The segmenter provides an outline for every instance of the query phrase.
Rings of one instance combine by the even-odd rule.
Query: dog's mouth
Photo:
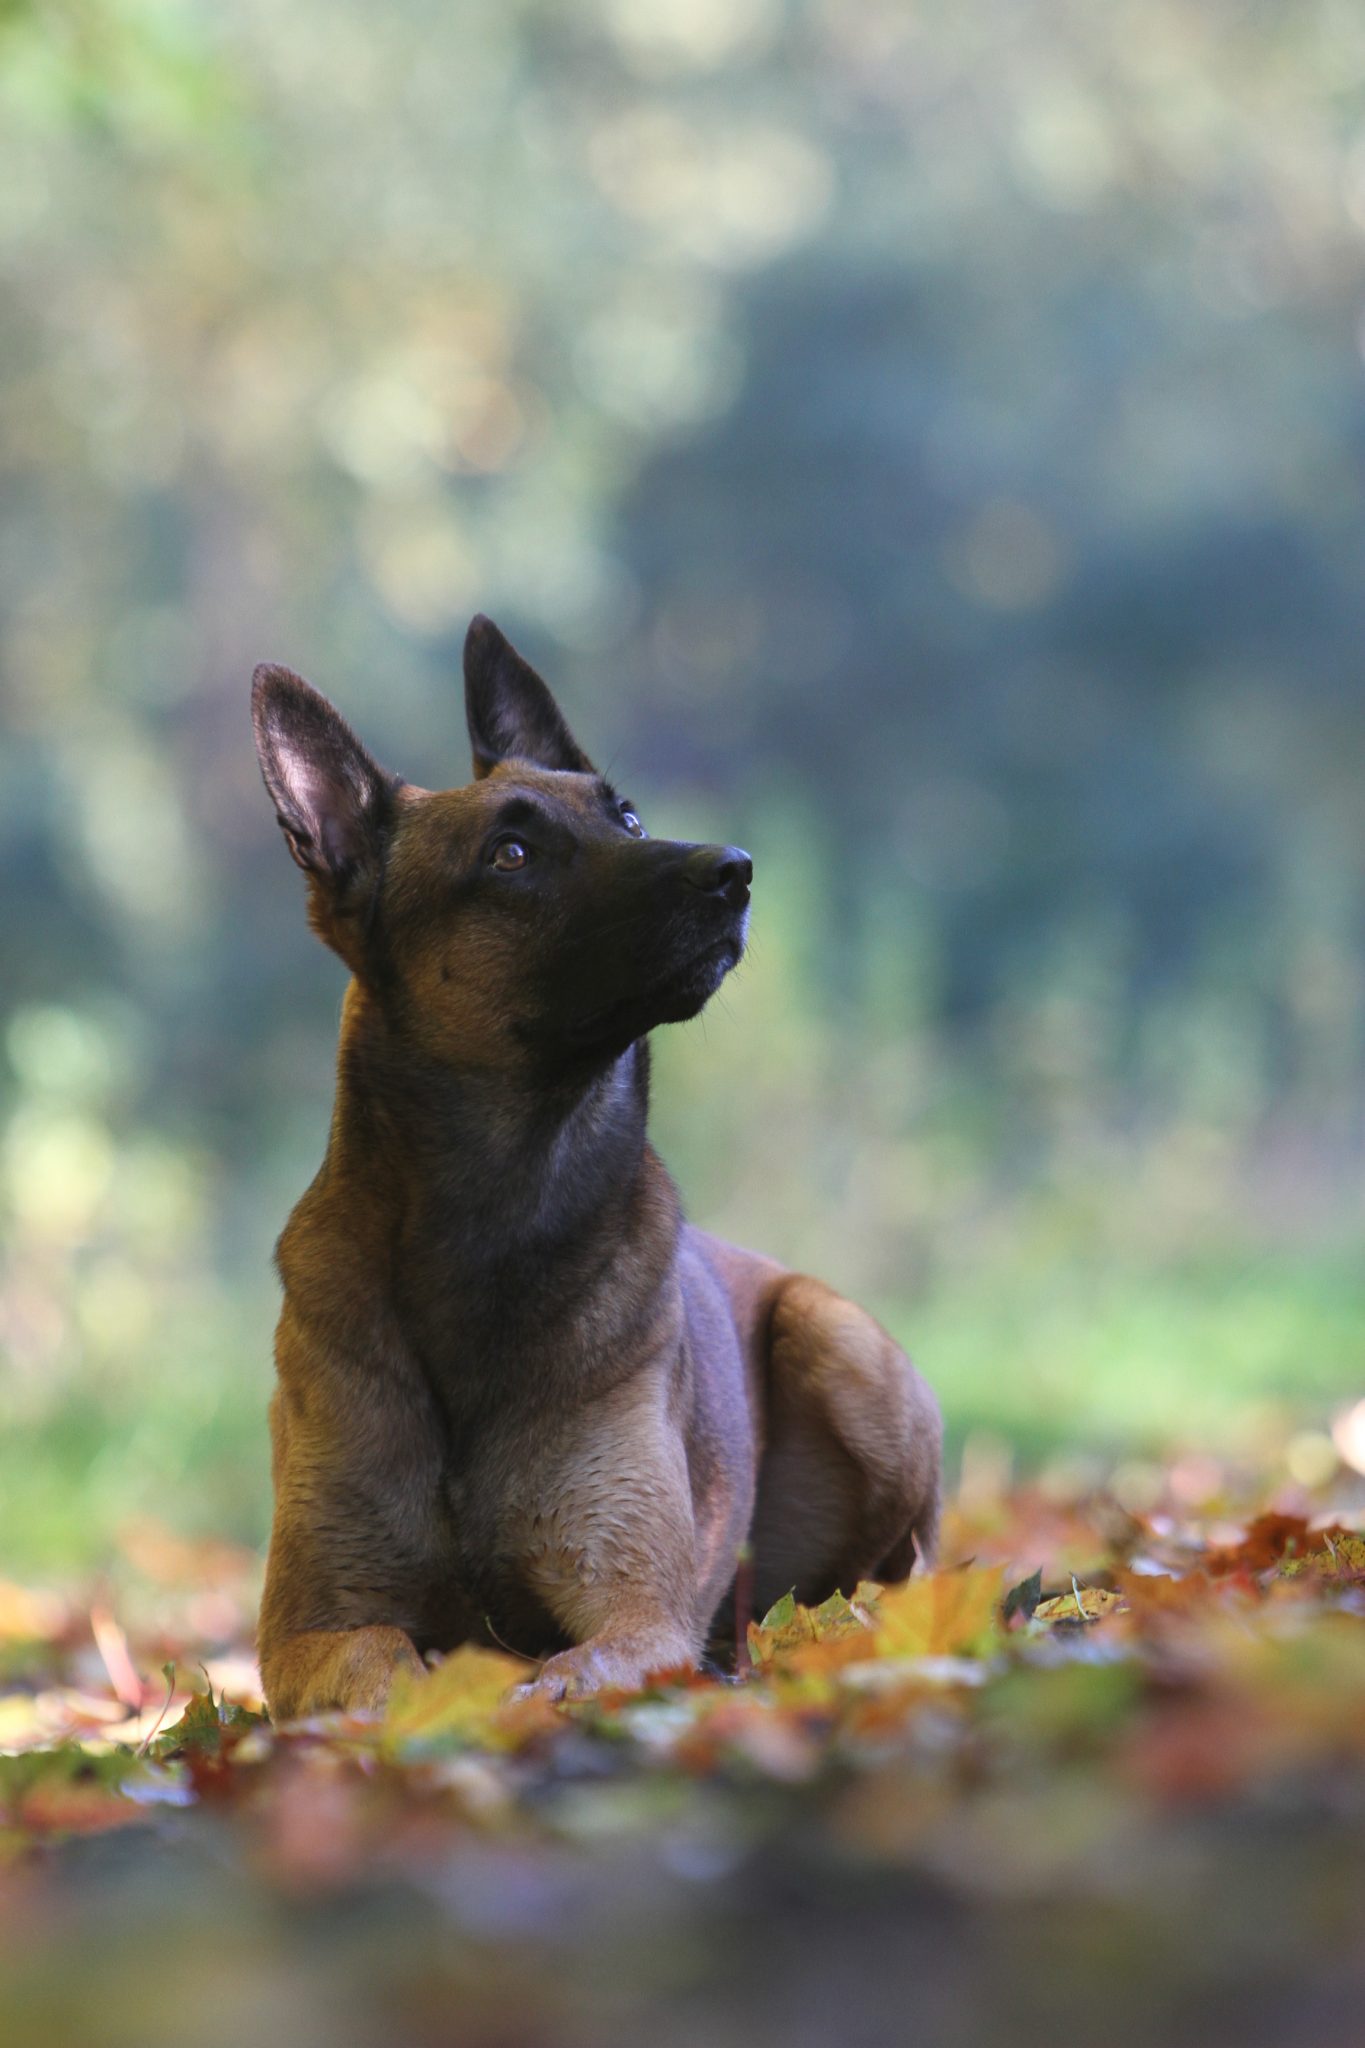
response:
[[[659,1024],[685,1021],[697,1014],[742,957],[744,946],[744,923],[739,930],[705,946],[640,991],[621,997],[578,1020],[569,1033],[574,1044],[585,1046],[610,1041],[629,1042]]]
[[[738,964],[744,949],[743,929],[704,948],[680,969],[667,977],[656,992],[659,996],[684,996],[700,990],[699,1003],[709,999],[726,975]]]

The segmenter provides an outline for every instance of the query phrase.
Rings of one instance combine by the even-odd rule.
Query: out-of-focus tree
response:
[[[1357,1227],[1365,1032],[1362,630],[1365,17],[1339,0],[1274,12],[1235,0],[978,0],[937,12],[880,0],[473,0],[457,9],[259,0],[13,0],[0,14],[0,913],[6,1346],[24,1415],[57,1417],[112,1503],[140,1457],[147,1484],[255,1414],[263,1365],[235,1407],[234,1355],[265,1350],[264,1242],[321,1146],[337,975],[306,942],[247,743],[245,677],[262,655],[286,659],[335,695],[385,757],[424,781],[462,773],[457,646],[470,611],[490,609],[553,674],[589,744],[629,766],[676,828],[744,837],[759,858],[757,947],[725,1010],[664,1049],[664,1131],[706,1213],[896,1301],[962,1259],[1081,1240],[1165,1258],[1287,1232],[1324,1243]],[[179,1392],[142,1414],[149,1379]]]

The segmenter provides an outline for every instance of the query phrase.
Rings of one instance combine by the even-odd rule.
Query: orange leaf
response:
[[[1180,1577],[1163,1573],[1139,1573],[1117,1567],[1114,1574],[1117,1589],[1138,1622],[1149,1623],[1201,1618],[1207,1615],[1215,1598],[1226,1600],[1231,1589],[1216,1586],[1202,1570]]]
[[[1257,1574],[1273,1567],[1288,1553],[1300,1553],[1314,1547],[1306,1518],[1271,1512],[1252,1520],[1239,1544],[1209,1551],[1205,1568],[1215,1577],[1237,1572]]]

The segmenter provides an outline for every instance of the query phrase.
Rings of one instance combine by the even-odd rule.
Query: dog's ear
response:
[[[476,778],[483,779],[500,761],[510,757],[522,758],[547,769],[593,773],[592,763],[574,739],[547,685],[489,619],[480,614],[471,623],[464,646],[466,710]]]
[[[252,718],[260,767],[289,851],[310,880],[310,916],[319,934],[350,960],[337,921],[355,915],[378,871],[383,841],[392,819],[394,793],[400,782],[380,767],[331,704],[300,677],[284,667],[264,663],[255,670],[252,688]]]

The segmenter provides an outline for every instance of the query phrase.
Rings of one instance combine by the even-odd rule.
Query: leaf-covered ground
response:
[[[750,1632],[748,1676],[663,1675],[647,1692],[560,1707],[504,1699],[526,1667],[496,1652],[463,1651],[394,1700],[383,1722],[334,1719],[273,1731],[261,1717],[248,1643],[257,1561],[138,1528],[119,1573],[91,1598],[0,1586],[0,2040],[108,2048],[288,2042],[293,2047],[638,2048],[638,2044],[1073,2044],[1344,2048],[1365,2036],[1365,1485],[1348,1471],[1279,1499],[1203,1455],[1175,1463],[1142,1517],[1101,1488],[1082,1496],[976,1488],[950,1519],[942,1569],[901,1589],[863,1588],[812,1613],[785,1603]]]

